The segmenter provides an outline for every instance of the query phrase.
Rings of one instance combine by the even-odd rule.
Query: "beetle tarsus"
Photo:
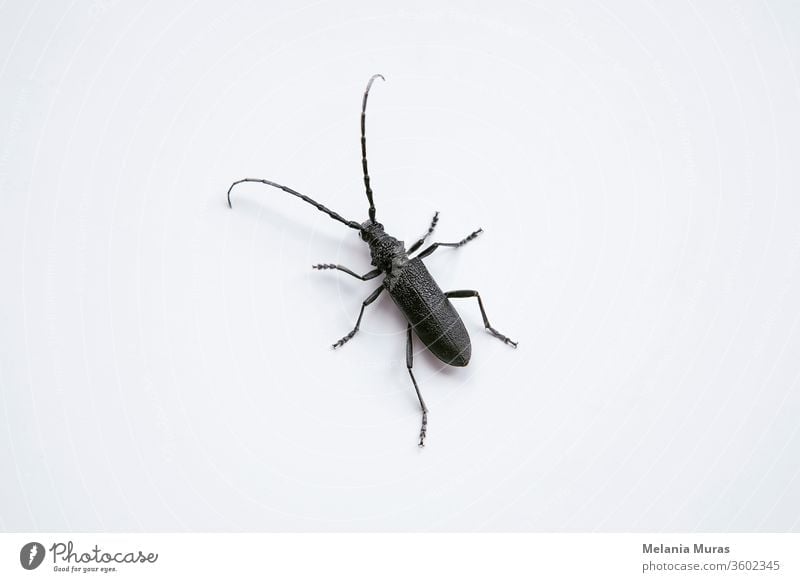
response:
[[[356,328],[350,332],[345,336],[333,344],[331,348],[336,349],[342,346],[350,340],[355,335],[359,328]]]
[[[354,277],[363,281],[367,281],[377,277],[383,272],[379,269],[375,269],[363,275],[360,275],[349,269],[341,265],[331,264],[318,264],[312,265],[312,269],[323,270],[338,270],[346,273]]]
[[[418,445],[421,449],[425,447],[424,441],[426,437],[427,427],[427,410],[424,410],[422,414],[422,423],[419,438],[419,443]]]
[[[380,287],[376,288],[374,292],[367,297],[362,304],[360,312],[353,330],[333,345],[334,350],[335,349],[342,346],[354,336],[358,332],[365,308],[373,302],[375,301],[385,288],[382,284]],[[374,275],[374,271],[370,273]],[[336,265],[334,268],[338,268]]]
[[[505,344],[510,345],[516,349],[519,343],[512,340],[499,332],[492,327],[487,327],[487,331],[497,338],[504,342]]]
[[[427,232],[418,240],[407,250],[407,254],[410,255],[418,250],[429,236],[433,233],[435,229],[439,219],[439,213],[440,212],[436,211]]]
[[[475,231],[457,243],[457,247],[463,246],[465,244],[476,238],[481,234],[483,233],[483,229],[479,227],[479,229]]]
[[[434,243],[422,251],[418,256],[418,258],[423,259],[430,255],[440,247],[445,247],[458,248],[473,240],[483,233],[483,231],[481,227],[466,237],[459,241],[454,243],[450,243],[438,242]]]

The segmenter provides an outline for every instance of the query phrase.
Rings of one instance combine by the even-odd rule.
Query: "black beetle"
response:
[[[423,448],[427,429],[427,415],[428,411],[412,371],[413,360],[412,329],[431,352],[444,362],[454,366],[467,366],[471,356],[471,341],[464,324],[449,299],[476,297],[485,327],[493,336],[516,348],[518,344],[491,327],[479,293],[473,290],[462,290],[442,292],[422,261],[439,247],[461,247],[478,236],[483,230],[477,230],[458,242],[448,243],[437,242],[430,245],[413,258],[409,257],[419,249],[433,232],[438,222],[438,211],[434,216],[427,232],[406,251],[403,242],[387,234],[382,224],[375,220],[375,210],[366,156],[365,113],[370,88],[376,79],[386,80],[377,73],[369,79],[362,101],[361,116],[361,142],[363,177],[369,204],[369,219],[363,223],[348,220],[314,200],[290,188],[265,179],[246,178],[233,182],[227,193],[228,206],[232,208],[229,194],[236,185],[245,182],[255,182],[270,185],[302,199],[334,219],[359,232],[361,239],[369,245],[374,270],[360,276],[342,265],[326,264],[312,265],[314,269],[335,269],[365,281],[384,275],[383,283],[363,301],[355,326],[348,334],[332,345],[336,349],[351,339],[358,331],[365,308],[377,299],[383,291],[387,290],[408,321],[407,331],[406,364],[422,409],[422,421],[418,445]]]

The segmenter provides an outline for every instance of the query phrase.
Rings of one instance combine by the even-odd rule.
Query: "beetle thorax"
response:
[[[372,259],[371,263],[385,273],[390,274],[393,269],[408,262],[408,258],[403,242],[385,233],[382,225],[376,222],[372,223],[368,221],[362,224],[361,237],[369,245]]]

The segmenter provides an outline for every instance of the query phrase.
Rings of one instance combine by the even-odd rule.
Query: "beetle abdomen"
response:
[[[388,276],[384,283],[392,298],[411,324],[416,334],[431,352],[444,362],[454,366],[467,366],[471,356],[471,345],[469,336],[458,313],[436,283],[420,259],[416,257]]]

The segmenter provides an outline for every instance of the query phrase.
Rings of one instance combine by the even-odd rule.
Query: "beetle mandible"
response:
[[[438,211],[434,216],[426,233],[406,250],[403,242],[386,233],[382,224],[376,221],[376,213],[367,162],[365,129],[366,109],[369,92],[376,78],[386,81],[382,75],[376,74],[369,79],[362,99],[361,118],[361,143],[363,178],[369,205],[368,220],[362,223],[346,219],[313,199],[290,188],[266,179],[245,178],[234,182],[227,191],[228,206],[232,208],[230,199],[231,191],[236,185],[246,182],[257,182],[280,189],[309,203],[332,218],[359,232],[360,238],[369,245],[373,269],[362,276],[339,264],[318,264],[311,267],[318,270],[330,269],[339,270],[365,282],[384,274],[383,283],[364,300],[354,327],[349,333],[333,344],[334,349],[342,346],[358,332],[365,309],[386,289],[407,320],[406,365],[423,413],[418,445],[423,448],[426,436],[428,410],[413,373],[412,330],[429,350],[444,363],[454,366],[467,366],[471,356],[471,341],[465,326],[449,299],[476,297],[486,330],[495,337],[516,349],[517,344],[491,326],[479,292],[474,290],[442,291],[422,261],[440,247],[460,247],[473,240],[483,232],[480,228],[458,242],[436,242],[423,249],[415,258],[410,256],[420,249],[437,225]]]

